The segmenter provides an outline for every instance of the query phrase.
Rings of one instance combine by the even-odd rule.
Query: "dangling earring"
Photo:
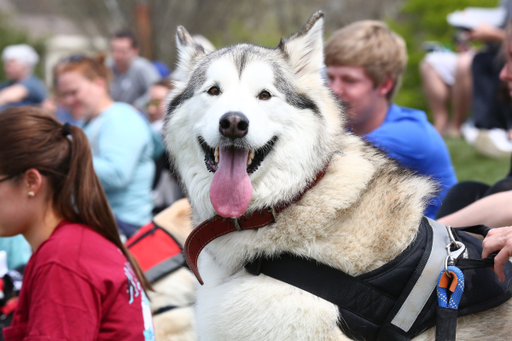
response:
[[[29,197],[34,197],[35,195],[36,194],[32,191],[29,191],[28,194]]]

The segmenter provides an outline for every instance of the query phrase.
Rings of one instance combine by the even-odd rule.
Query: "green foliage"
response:
[[[402,87],[395,101],[399,105],[421,109],[428,112],[427,103],[422,91],[421,80],[419,72],[419,65],[426,52],[422,50],[422,43],[426,41],[437,41],[444,45],[451,45],[455,31],[447,22],[447,15],[457,10],[461,10],[467,7],[496,7],[498,4],[498,0],[406,0],[399,13],[397,19],[387,21],[388,25],[405,39],[407,46],[409,57],[406,72],[403,79]]]
[[[275,20],[266,19],[264,23],[259,23],[257,28],[248,26],[248,24],[242,20],[232,19],[228,25],[228,29],[223,32],[218,32],[208,37],[217,48],[238,43],[250,43],[267,47],[273,47],[277,46],[280,40],[281,36],[279,33],[279,29]]]
[[[405,39],[407,46],[409,57],[406,73],[404,75],[402,86],[395,100],[397,104],[424,110],[430,115],[426,100],[422,90],[422,86],[419,71],[419,65],[426,52],[421,48],[424,41],[436,41],[446,46],[451,46],[455,30],[447,22],[446,18],[449,13],[469,7],[494,7],[498,6],[498,0],[405,0],[404,4],[396,19],[387,21],[388,25]],[[459,181],[472,180],[492,184],[505,177],[510,167],[510,158],[498,159],[488,158],[480,154],[463,139],[446,139],[446,143],[450,152],[453,164]]]
[[[30,38],[27,32],[18,28],[15,28],[11,23],[8,16],[4,13],[0,13],[0,54],[6,46],[16,44],[20,44],[24,43],[32,46],[36,50],[39,55],[41,60],[43,59],[45,48],[45,44],[44,39],[34,39]],[[37,66],[35,70],[35,74],[42,78],[43,74],[43,67],[41,61]],[[5,80],[5,75],[2,61],[0,60],[0,80]]]

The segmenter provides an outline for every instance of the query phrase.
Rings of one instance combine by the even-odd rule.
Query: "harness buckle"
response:
[[[450,241],[450,245],[455,246],[457,243],[457,241],[454,236],[453,233],[452,227],[448,225],[449,226],[446,226],[447,231]]]
[[[455,261],[459,259],[463,254],[466,248],[464,244],[461,242],[457,241],[453,239],[453,244],[451,241],[450,243],[446,245],[447,256],[445,259],[444,264],[444,268],[446,275],[450,278],[451,278],[451,274],[449,273],[448,268],[449,266],[453,266],[455,265]],[[451,249],[453,245],[457,248],[453,251]]]

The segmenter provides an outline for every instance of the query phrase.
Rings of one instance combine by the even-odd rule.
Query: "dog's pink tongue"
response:
[[[219,149],[219,164],[210,187],[210,200],[216,212],[221,216],[226,217],[237,218],[244,214],[248,207],[252,196],[252,185],[246,170],[247,166],[248,150],[242,150],[230,147]]]

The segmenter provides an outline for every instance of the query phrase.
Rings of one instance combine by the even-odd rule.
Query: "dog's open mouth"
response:
[[[272,149],[274,145],[277,140],[277,136],[275,136],[267,142],[264,146],[258,149],[249,151],[247,157],[247,173],[250,174],[254,173],[258,168],[263,160],[269,153]],[[205,154],[205,158],[204,159],[206,167],[210,172],[215,173],[218,168],[219,163],[220,147],[214,148],[210,147],[204,140],[203,138],[199,136],[198,140]]]
[[[261,163],[272,149],[278,137],[274,137],[270,140],[261,148],[254,150],[239,148],[233,145],[214,148],[210,147],[203,138],[199,137],[199,143],[205,153],[205,162],[207,169],[211,172],[215,173],[210,188],[210,200],[216,212],[223,217],[236,218],[242,216],[248,207],[252,197],[252,185],[248,175],[257,170]]]

